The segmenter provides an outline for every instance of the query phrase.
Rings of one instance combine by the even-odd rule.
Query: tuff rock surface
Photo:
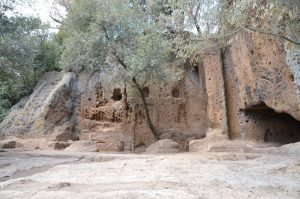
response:
[[[259,143],[270,143],[277,142],[283,144],[300,141],[300,53],[299,48],[286,44],[274,37],[256,34],[240,33],[229,40],[224,51],[217,46],[201,54],[201,62],[189,67],[185,67],[183,80],[168,83],[148,82],[144,87],[144,92],[153,124],[160,133],[160,139],[171,139],[179,144],[179,151],[192,150],[208,150],[215,141],[236,140],[251,141]],[[23,99],[12,108],[11,112],[0,125],[0,133],[2,137],[15,136],[19,138],[46,139],[35,147],[42,148],[65,148],[72,141],[84,140],[82,144],[91,142],[96,143],[97,151],[145,151],[155,140],[146,123],[145,114],[141,100],[137,96],[134,88],[119,82],[108,81],[102,73],[81,72],[76,79],[73,73],[48,72],[39,82],[31,95]]]

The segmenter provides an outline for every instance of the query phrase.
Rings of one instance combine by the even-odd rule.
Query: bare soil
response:
[[[206,198],[216,199],[231,198],[257,198],[300,199],[300,156],[296,154],[240,153],[231,152],[223,153],[190,153],[168,154],[163,155],[137,154],[79,153],[59,151],[24,151],[10,150],[0,153],[0,198],[77,198],[107,198],[111,199],[130,198],[171,198],[188,199],[195,198],[199,199]]]

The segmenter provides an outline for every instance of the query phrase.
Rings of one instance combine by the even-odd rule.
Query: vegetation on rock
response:
[[[23,97],[29,94],[42,74],[47,71],[63,69],[78,74],[84,70],[101,71],[109,69],[115,72],[113,80],[132,85],[136,90],[144,105],[148,125],[157,139],[160,135],[152,124],[143,90],[148,81],[168,81],[181,78],[180,68],[184,63],[197,61],[197,55],[204,48],[209,48],[210,40],[224,41],[231,36],[241,31],[248,31],[271,35],[285,40],[290,45],[294,44],[299,45],[300,31],[300,23],[299,0],[252,0],[113,0],[56,0],[55,4],[63,7],[67,12],[66,18],[60,14],[59,9],[55,9],[50,17],[61,25],[59,32],[54,36],[50,34],[46,25],[36,18],[22,16],[18,14],[8,15],[7,12],[14,12],[16,3],[26,3],[26,0],[5,0],[0,2],[0,122],[11,107]],[[165,63],[172,63],[172,68]]]
[[[12,106],[16,103],[23,97],[29,95],[32,91],[36,83],[44,72],[55,70],[59,70],[58,62],[60,55],[60,49],[58,43],[52,38],[48,31],[47,26],[42,23],[39,18],[25,17],[15,13],[11,17],[6,12],[14,12],[14,6],[20,1],[2,1],[0,4],[0,122],[2,120]]]

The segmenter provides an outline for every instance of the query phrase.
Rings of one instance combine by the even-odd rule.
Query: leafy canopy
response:
[[[44,72],[58,69],[58,62],[60,55],[60,50],[57,43],[51,41],[47,28],[38,18],[26,17],[19,15],[15,13],[11,16],[7,15],[7,11],[15,12],[14,7],[17,3],[25,3],[25,1],[10,0],[6,0],[0,2],[0,122],[8,111],[10,107],[19,101],[23,97],[30,93],[38,80]]]
[[[134,77],[142,86],[147,80],[164,79],[166,75],[162,67],[166,61],[171,60],[172,44],[169,39],[167,29],[157,19],[154,13],[139,1],[127,0],[112,0],[108,1],[94,0],[90,1],[78,0],[73,5],[64,24],[63,30],[67,36],[65,40],[65,50],[62,57],[63,63],[66,69],[79,72],[85,69],[102,69],[108,66],[113,67],[119,66],[125,80],[131,81]]]

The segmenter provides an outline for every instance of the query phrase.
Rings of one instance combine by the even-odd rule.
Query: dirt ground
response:
[[[111,199],[140,198],[146,199],[159,198],[199,199],[248,198],[257,198],[266,199],[271,198],[286,199],[300,199],[300,156],[296,154],[288,154],[284,155],[263,153],[236,153],[232,152],[222,153],[185,153],[160,155],[130,154],[79,153],[58,151],[43,151],[39,150],[27,151],[10,150],[0,153],[0,198],[73,198],[107,198]]]

